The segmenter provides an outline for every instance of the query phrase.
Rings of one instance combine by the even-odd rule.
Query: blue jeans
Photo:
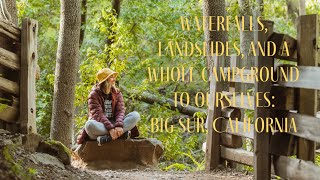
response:
[[[108,130],[105,128],[104,124],[93,119],[89,119],[86,123],[85,125],[85,129],[91,140],[92,139],[97,139],[98,136],[109,134]],[[134,111],[125,116],[124,119],[123,132],[125,132],[131,130],[137,123],[140,119],[140,115],[138,112]]]

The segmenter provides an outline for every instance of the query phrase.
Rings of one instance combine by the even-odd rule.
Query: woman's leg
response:
[[[125,116],[124,121],[123,132],[125,132],[131,130],[133,127],[134,129],[134,127],[140,119],[140,114],[138,112],[134,111],[130,113]]]
[[[108,132],[103,123],[99,122],[95,120],[88,120],[85,125],[85,129],[87,133],[90,138],[90,139],[94,140],[97,139],[98,136],[106,135]]]

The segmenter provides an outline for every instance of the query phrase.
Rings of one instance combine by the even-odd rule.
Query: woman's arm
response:
[[[97,121],[103,123],[107,130],[113,129],[114,127],[114,126],[108,119],[104,114],[102,107],[102,105],[100,104],[98,99],[99,95],[96,91],[92,91],[89,95],[88,101],[89,113],[90,113],[92,118]]]
[[[115,117],[116,120],[115,127],[123,127],[123,123],[125,112],[125,107],[123,97],[121,92],[119,92],[119,94],[117,96],[116,110]]]

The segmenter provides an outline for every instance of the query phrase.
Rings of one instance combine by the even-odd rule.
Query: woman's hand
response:
[[[119,138],[123,133],[123,128],[121,127],[116,127],[115,130]]]
[[[114,129],[110,129],[112,130],[109,130],[110,135],[113,141],[114,140],[116,139],[120,136],[117,135],[117,131]]]

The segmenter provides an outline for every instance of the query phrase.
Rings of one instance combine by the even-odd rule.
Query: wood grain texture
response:
[[[3,104],[0,104],[0,120],[2,120],[6,122],[13,123],[17,122],[17,121],[19,114],[19,109],[14,107]]]
[[[217,132],[212,129],[214,128],[208,128],[208,132],[206,140],[206,158],[205,156],[206,165],[205,163],[206,171],[209,171],[217,167],[220,162],[220,134]],[[210,86],[209,105],[209,109],[207,119],[208,123],[208,127],[212,127],[213,123],[213,120],[219,117],[221,117],[221,107],[219,106],[215,106],[213,102],[215,98],[216,92],[222,92],[222,83],[221,81],[217,82],[213,76],[212,72],[211,74],[210,72]],[[222,57],[214,57],[214,60],[211,65],[209,69],[211,69],[215,66],[216,67],[223,67],[224,65],[224,58]],[[221,129],[221,121],[217,121],[216,124],[217,129]]]
[[[36,91],[35,87],[36,75],[37,60],[38,56],[37,51],[37,42],[38,26],[38,22],[31,19],[27,18],[23,19],[21,36],[22,38],[21,61],[20,86],[24,88],[20,88],[20,117],[21,133],[27,134],[32,133],[37,133],[36,126]]]
[[[293,180],[304,180],[319,179],[320,171],[320,167],[319,167],[315,165],[311,162],[298,159],[295,159],[283,156],[278,157],[280,158],[275,159],[273,163],[274,163],[275,174],[281,177],[281,178]]]
[[[269,180],[271,177],[271,159],[269,149],[270,151],[270,134],[266,132],[259,133],[256,131],[254,131],[254,180]],[[268,29],[268,33],[263,32],[259,32],[255,33],[255,46],[259,42],[263,44],[273,32],[273,21],[263,21],[264,27]],[[264,56],[259,52],[255,58],[255,66],[259,69],[264,66],[269,68],[274,66],[274,61],[273,57]],[[271,92],[272,83],[270,80],[266,82],[256,81],[255,84],[255,92]],[[259,117],[263,119],[270,117],[270,113],[269,108],[264,107],[260,107],[254,106],[254,118],[256,119]],[[256,126],[260,130],[263,125],[262,121],[259,121]],[[265,72],[260,75],[263,80],[267,76]],[[267,103],[264,99],[260,105],[266,105]],[[259,94],[259,99],[263,99],[263,94]],[[255,102],[256,102],[257,95],[255,96]]]
[[[313,116],[295,113],[282,111],[276,111],[276,116],[280,118],[285,117],[286,117],[289,119],[290,119],[294,118],[297,131],[297,132],[292,131],[288,132],[290,134],[307,139],[313,141],[320,143],[320,133],[319,129],[320,125],[320,118],[315,117]]]
[[[318,15],[309,15],[299,16],[297,19],[297,37],[298,47],[297,45],[298,51],[298,66],[318,66],[318,45],[320,45],[318,41],[319,35],[319,19]],[[298,106],[298,113],[304,114],[312,116],[316,116],[317,108],[317,91],[310,89],[299,89]],[[315,157],[315,143],[311,141],[304,139],[300,138],[298,144],[298,158],[305,160],[313,161],[314,163]],[[306,81],[318,79],[317,76],[310,77],[306,76],[307,77],[300,77]]]
[[[221,157],[225,159],[229,160],[243,164],[251,166],[253,165],[253,152],[251,152],[241,149],[235,149],[224,147],[222,145],[221,150]]]
[[[18,83],[8,80],[4,78],[0,77],[0,90],[2,90],[2,91],[16,95],[19,95],[19,87]]]
[[[21,69],[20,68],[20,57],[17,55],[13,53],[2,48],[0,48],[0,64],[2,64],[2,65],[12,69],[15,70]]]

